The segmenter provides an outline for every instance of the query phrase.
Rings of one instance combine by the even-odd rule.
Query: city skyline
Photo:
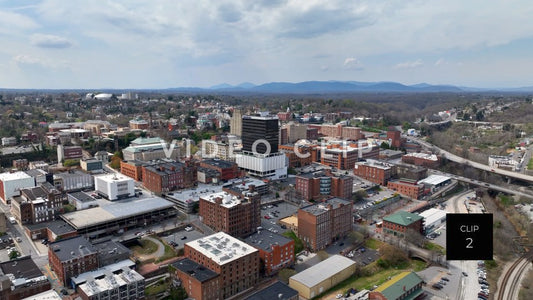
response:
[[[476,1],[448,1],[444,3],[433,1],[398,1],[384,3],[372,1],[189,1],[130,1],[126,2],[62,1],[53,0],[16,2],[0,0],[0,33],[4,47],[0,51],[0,88],[70,89],[125,88],[151,89],[181,87],[209,87],[225,83],[236,85],[246,81],[255,84],[280,81],[291,82],[318,80],[360,81],[364,82],[393,81],[405,84],[427,83],[486,88],[500,88],[532,86],[528,74],[533,65],[531,52],[533,22],[529,17],[533,7],[523,0],[513,4]]]

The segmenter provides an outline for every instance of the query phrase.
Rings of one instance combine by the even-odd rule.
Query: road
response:
[[[525,193],[517,190],[519,188],[509,188],[503,187],[499,185],[492,184],[485,182],[460,176],[453,174],[443,172],[434,170],[429,170],[430,173],[442,175],[450,177],[458,181],[460,181],[483,187],[489,188],[493,190],[499,191],[507,194],[511,194],[528,198],[533,200],[533,194]]]
[[[447,159],[454,162],[469,165],[475,168],[495,173],[501,175],[533,183],[533,176],[528,175],[500,169],[490,167],[487,165],[472,161],[461,157],[451,153],[427,142],[419,138],[413,137],[408,137],[423,146],[430,149],[437,150],[438,154]]]

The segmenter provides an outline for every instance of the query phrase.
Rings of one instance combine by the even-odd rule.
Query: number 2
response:
[[[466,247],[467,248],[468,248],[472,249],[473,247],[472,248],[473,239],[471,238],[466,238],[467,242],[468,240],[469,242]]]

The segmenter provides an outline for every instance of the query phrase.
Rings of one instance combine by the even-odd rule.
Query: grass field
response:
[[[135,246],[130,249],[137,255],[148,255],[153,253],[158,250],[158,245],[150,240],[143,239],[139,241],[140,245],[141,246]]]

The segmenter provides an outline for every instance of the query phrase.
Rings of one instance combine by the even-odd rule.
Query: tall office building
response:
[[[278,117],[269,115],[265,112],[257,116],[243,116],[242,121],[242,137],[243,149],[242,154],[237,154],[236,161],[239,167],[250,175],[266,179],[277,179],[286,178],[287,174],[287,159],[283,153],[278,152],[279,136],[279,132]],[[262,139],[266,141],[256,143],[255,151],[253,151],[253,146],[255,142]],[[271,151],[268,150],[267,142]]]
[[[242,133],[242,113],[240,109],[234,109],[232,119],[231,117],[230,124],[230,133],[234,135],[236,135],[240,137]]]
[[[279,120],[277,116],[268,115],[267,113],[263,113],[258,116],[242,116],[242,133],[243,151],[247,151],[252,152],[253,145],[257,140],[262,139],[266,140],[270,145],[270,153],[278,153],[279,135],[279,126],[278,124]],[[256,152],[260,154],[265,154],[267,151],[267,145],[264,143],[258,143],[257,145]]]

